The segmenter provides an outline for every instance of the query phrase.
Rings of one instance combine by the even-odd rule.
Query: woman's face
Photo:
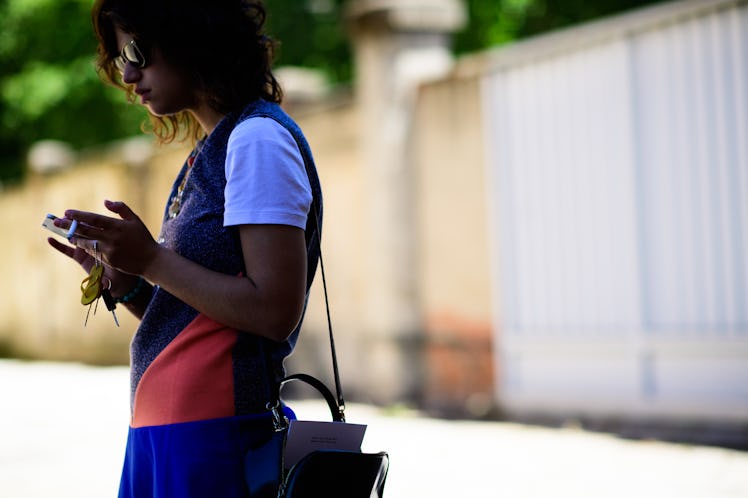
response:
[[[188,83],[182,72],[165,60],[158,48],[154,48],[150,53],[145,53],[147,60],[147,65],[141,69],[130,63],[126,63],[122,72],[122,80],[125,84],[133,86],[142,104],[148,108],[153,115],[162,116],[175,114],[182,111],[195,110],[198,106],[198,100],[195,91]],[[120,51],[127,44],[133,40],[133,36],[119,29],[116,29],[117,46]]]

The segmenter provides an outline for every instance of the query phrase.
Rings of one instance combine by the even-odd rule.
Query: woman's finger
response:
[[[74,259],[74,251],[75,251],[74,247],[64,244],[55,239],[51,237],[47,239],[49,244],[55,249],[59,252],[73,259]]]
[[[65,213],[65,219],[70,220],[77,220],[81,224],[93,229],[105,230],[110,228],[120,220],[91,212],[74,210],[67,210]]]
[[[78,221],[75,230],[74,236],[89,238],[96,238],[101,233],[103,229],[98,227],[92,226],[79,220]],[[58,218],[54,220],[54,225],[65,230],[70,229],[74,219],[62,218]]]
[[[96,239],[85,238],[76,236],[70,239],[70,242],[79,248],[85,251],[92,256],[96,257],[98,252],[100,257],[101,246],[101,242]]]
[[[104,233],[104,229],[102,228],[91,226],[85,223],[79,223],[76,228],[75,232],[73,236],[75,238],[96,240]]]
[[[72,259],[78,263],[88,272],[93,264],[93,258],[86,252],[84,250],[77,247],[64,244],[57,240],[52,238],[48,238],[48,243],[56,250],[62,254]]]
[[[124,220],[132,220],[138,218],[130,208],[124,202],[120,201],[113,201],[105,200],[105,207],[109,210],[117,214]]]

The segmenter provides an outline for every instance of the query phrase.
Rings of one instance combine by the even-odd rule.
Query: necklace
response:
[[[167,212],[169,220],[177,217],[181,209],[183,193],[188,179],[190,175],[195,161],[202,149],[202,143],[198,143],[187,159],[187,168],[174,196],[170,200]]]

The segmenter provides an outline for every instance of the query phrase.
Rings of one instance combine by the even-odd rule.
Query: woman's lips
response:
[[[150,90],[136,90],[136,94],[138,94],[139,95],[141,99],[141,103],[145,103],[150,97]]]

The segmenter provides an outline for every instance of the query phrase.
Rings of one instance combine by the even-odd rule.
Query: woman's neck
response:
[[[217,111],[206,104],[202,104],[199,108],[191,111],[195,118],[201,126],[207,135],[210,135],[215,128],[225,115]]]

